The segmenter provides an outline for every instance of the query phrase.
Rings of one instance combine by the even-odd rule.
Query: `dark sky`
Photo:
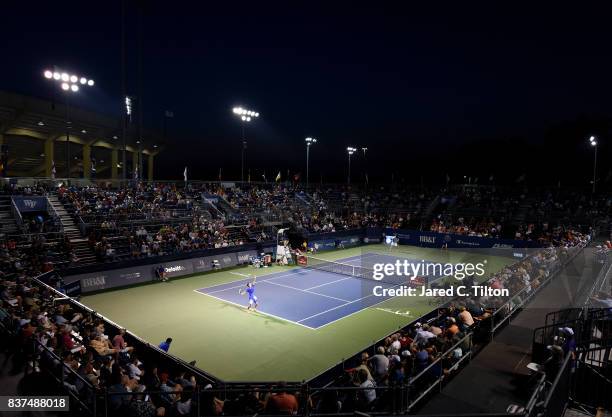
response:
[[[609,6],[573,3],[573,7],[508,3],[504,6],[466,2],[436,2],[430,10],[418,9],[410,2],[373,2],[362,6],[354,2],[214,2],[146,1],[142,12],[143,112],[146,126],[161,129],[164,110],[172,110],[175,117],[168,122],[169,142],[156,167],[156,177],[180,178],[186,164],[194,177],[214,179],[222,166],[225,177],[239,178],[240,159],[240,124],[230,110],[235,104],[251,107],[262,113],[260,119],[248,127],[248,163],[254,180],[265,170],[270,179],[280,170],[305,171],[305,136],[314,136],[320,140],[311,152],[311,181],[346,179],[348,145],[368,147],[368,169],[371,179],[405,178],[407,182],[442,181],[448,172],[455,181],[464,175],[511,181],[525,172],[530,182],[587,184],[591,177],[593,154],[586,141],[592,133],[600,137],[599,170],[602,182],[610,169],[612,130],[612,29]],[[41,77],[42,69],[55,65],[96,79],[96,87],[79,96],[77,106],[115,115],[121,110],[121,2],[59,1],[3,5],[2,41],[3,63],[0,67],[0,88],[50,99],[54,88]],[[139,3],[127,1],[128,92],[138,94]],[[354,179],[363,173],[363,160],[354,158]]]

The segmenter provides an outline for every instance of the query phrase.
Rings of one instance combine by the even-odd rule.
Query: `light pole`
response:
[[[132,98],[129,96],[125,96],[125,116],[123,120],[124,122],[122,128],[122,164],[122,178],[125,182],[127,179],[127,155],[126,157],[127,149],[127,128],[128,124],[131,124],[132,108]]]
[[[306,144],[306,189],[308,189],[309,183],[309,152],[311,145],[317,142],[317,139],[309,137],[308,136],[305,140]]]
[[[596,176],[597,156],[597,150],[598,144],[596,138],[592,135],[589,139],[590,144],[594,149],[594,155],[593,172],[592,193],[594,194],[596,190]]]
[[[250,122],[259,116],[258,112],[240,107],[234,107],[232,111],[236,116],[240,117],[242,124],[242,138],[241,161],[241,182],[244,182],[244,157],[247,143],[245,136],[245,124]]]
[[[70,141],[69,128],[70,130],[69,109],[69,95],[72,93],[77,93],[80,89],[79,84],[82,86],[93,86],[95,82],[91,79],[73,74],[69,74],[65,72],[60,72],[56,69],[52,70],[45,70],[43,74],[46,79],[57,82],[65,93],[65,102],[66,112],[65,116],[66,128],[66,149],[65,153],[66,173],[66,178],[70,178],[70,171],[71,167],[70,162],[70,151],[69,147]]]
[[[362,147],[361,150],[363,151],[364,161],[364,177],[366,188],[367,186],[369,181],[368,179],[367,166],[367,162],[366,153],[368,149],[367,147]]]
[[[348,180],[347,182],[350,186],[351,178],[351,156],[358,150],[355,148],[350,146],[346,148],[348,155]]]

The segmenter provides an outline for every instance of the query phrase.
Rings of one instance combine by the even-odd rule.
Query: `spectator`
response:
[[[160,343],[158,347],[162,350],[166,352],[168,352],[169,349],[173,339],[171,338],[167,338],[166,340]]]
[[[265,409],[266,413],[292,415],[297,414],[298,408],[298,402],[295,396],[286,392],[286,383],[280,381],[279,386],[279,391],[275,393],[272,393],[268,396]]]

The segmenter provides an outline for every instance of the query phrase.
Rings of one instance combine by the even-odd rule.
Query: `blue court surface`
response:
[[[259,304],[258,312],[312,329],[317,329],[391,298],[374,296],[372,290],[377,285],[387,288],[393,288],[397,285],[306,268],[297,268],[256,278],[256,294]],[[193,290],[224,302],[243,307],[247,305],[248,298],[246,294],[240,295],[239,290],[244,288],[249,279],[243,274],[233,273],[244,278],[234,282]],[[360,267],[363,259],[365,266],[373,261],[382,262],[397,258],[380,254],[368,253],[361,255],[335,261]],[[256,275],[256,271],[251,272]]]

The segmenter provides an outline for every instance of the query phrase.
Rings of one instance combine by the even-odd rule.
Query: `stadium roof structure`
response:
[[[4,91],[0,91],[0,144],[8,156],[6,162],[7,168],[6,177],[50,177],[54,166],[58,177],[89,178],[94,164],[96,178],[121,178],[123,144],[121,119],[106,116],[72,106],[68,108],[69,116],[67,124],[66,103],[44,100]],[[143,129],[142,138],[138,140],[138,132],[135,126],[128,126],[126,137],[126,160],[128,168],[128,178],[132,177],[135,167],[139,167],[141,172],[148,172],[148,178],[152,179],[154,157],[162,150],[164,139],[161,133]],[[66,166],[70,166],[70,173],[68,176]],[[71,144],[67,147],[67,135]],[[68,157],[71,163],[66,163]]]

